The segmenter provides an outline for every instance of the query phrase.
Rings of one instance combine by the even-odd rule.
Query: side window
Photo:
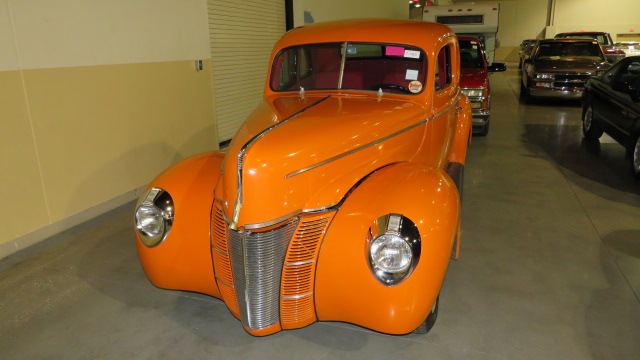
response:
[[[441,49],[437,56],[435,70],[435,87],[437,91],[445,87],[451,83],[452,76],[451,73],[451,45],[447,45]]]

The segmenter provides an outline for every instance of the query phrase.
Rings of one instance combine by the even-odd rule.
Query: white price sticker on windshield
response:
[[[409,80],[409,81],[418,79],[418,75],[419,71],[418,70],[414,70],[408,69],[406,71],[405,80]]]
[[[404,55],[404,57],[409,58],[413,58],[418,59],[420,56],[420,51],[412,50],[405,50]]]

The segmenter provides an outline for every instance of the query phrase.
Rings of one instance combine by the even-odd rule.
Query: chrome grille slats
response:
[[[334,214],[334,212],[321,214],[306,214],[302,219],[289,245],[283,271],[281,293],[281,324],[283,329],[299,327],[308,325],[316,321],[315,304],[313,293],[315,286],[314,282],[315,276],[316,263],[321,242]]]
[[[227,241],[230,245],[230,251],[236,295],[242,321],[245,327],[252,330],[263,329],[280,322],[280,283],[284,261],[288,245],[298,225],[298,217],[282,226],[272,230],[261,232],[254,232],[227,230]]]
[[[231,265],[227,243],[226,228],[226,223],[222,211],[222,203],[219,201],[214,201],[211,219],[211,237],[212,255],[214,263],[214,270],[216,279],[222,298],[235,316],[240,316],[236,297]]]

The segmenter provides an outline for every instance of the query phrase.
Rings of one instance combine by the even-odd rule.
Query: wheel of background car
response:
[[[489,132],[490,120],[491,119],[487,119],[487,121],[480,132],[476,135],[481,136],[487,136],[488,132]]]
[[[582,118],[582,122],[583,134],[586,139],[594,140],[598,139],[602,136],[603,132],[593,118],[593,111],[590,105],[584,109]]]
[[[520,87],[520,97],[523,102],[526,103],[530,100],[530,96],[529,92],[527,88],[521,80]]]
[[[435,303],[431,311],[423,323],[414,330],[413,333],[418,334],[427,334],[433,327],[436,321],[438,312],[439,298],[439,294],[436,299]]]
[[[636,140],[635,145],[633,152],[632,159],[633,172],[636,179],[640,179],[640,134]]]
[[[370,87],[370,90],[387,89],[394,90],[398,90],[406,93],[410,93],[409,89],[405,87],[396,84],[386,83],[382,83]]]

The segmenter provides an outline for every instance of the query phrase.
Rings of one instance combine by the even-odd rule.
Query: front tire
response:
[[[582,119],[582,124],[583,134],[586,139],[592,140],[596,140],[600,138],[603,134],[603,130],[599,126],[594,120],[592,107],[589,105],[584,109]]]
[[[439,302],[439,294],[436,299],[435,303],[431,311],[423,323],[414,330],[413,333],[418,334],[427,334],[433,327],[437,318]]]

